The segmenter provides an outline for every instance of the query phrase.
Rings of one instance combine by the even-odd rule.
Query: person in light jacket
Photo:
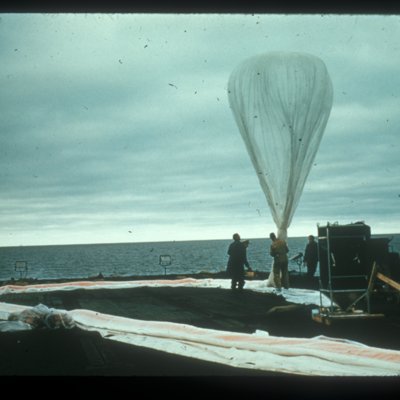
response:
[[[285,289],[289,288],[288,260],[287,254],[289,251],[288,247],[285,241],[281,239],[278,239],[274,233],[270,233],[270,238],[272,241],[270,248],[270,255],[274,258],[273,265],[273,271],[274,279],[277,291],[281,291],[282,285]]]

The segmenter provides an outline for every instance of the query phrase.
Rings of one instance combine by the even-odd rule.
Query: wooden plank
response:
[[[316,322],[323,323],[327,325],[331,325],[335,321],[357,320],[362,319],[371,319],[384,318],[384,314],[379,314],[359,313],[348,313],[344,314],[318,314],[312,315],[312,319]]]
[[[334,315],[336,314],[330,314],[330,315],[326,317],[333,320],[339,320],[344,319],[342,320],[351,319],[359,319],[376,318],[380,318],[384,317],[384,314],[376,314],[362,313],[358,314],[352,313],[348,313],[350,314],[340,314]]]
[[[397,290],[400,291],[400,284],[397,282],[378,272],[376,276],[378,278],[382,281],[386,283]]]

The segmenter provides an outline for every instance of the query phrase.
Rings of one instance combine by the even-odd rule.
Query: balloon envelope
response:
[[[301,53],[288,53],[274,52],[255,56],[244,61],[233,70],[228,83],[228,93],[229,103],[265,195],[280,237],[286,238],[288,228],[298,203],[306,180],[314,160],[328,120],[333,100],[332,84],[325,65],[322,60],[312,55]]]

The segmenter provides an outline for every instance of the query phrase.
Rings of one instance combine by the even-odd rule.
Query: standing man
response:
[[[244,264],[250,271],[251,269],[247,260],[246,249],[246,245],[240,241],[240,236],[237,232],[233,236],[234,242],[230,244],[228,251],[229,258],[228,263],[228,272],[231,277],[231,289],[233,290],[237,288],[242,291],[245,283],[244,278]]]
[[[270,249],[270,255],[274,258],[273,265],[273,271],[275,284],[279,293],[282,287],[282,283],[285,289],[289,288],[288,260],[287,254],[289,250],[285,241],[281,239],[278,239],[274,233],[270,233],[270,238],[272,242]]]
[[[313,278],[316,271],[317,264],[319,259],[318,256],[318,246],[314,239],[314,235],[309,235],[308,238],[308,244],[306,245],[305,252],[303,260],[303,262],[307,267],[307,275],[309,278]]]

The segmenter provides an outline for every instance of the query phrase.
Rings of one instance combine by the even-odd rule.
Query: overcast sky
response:
[[[318,152],[288,232],[289,237],[317,234],[317,223],[336,222],[347,223],[363,220],[372,227],[372,233],[400,233],[400,16],[346,15],[139,14],[0,14],[0,188],[0,246],[47,244],[130,242],[206,239],[230,239],[235,231],[248,238],[265,237],[275,228],[270,211],[228,104],[227,81],[234,67],[249,56],[270,51],[299,51],[314,54],[325,62],[333,83],[334,97],[332,111]]]

